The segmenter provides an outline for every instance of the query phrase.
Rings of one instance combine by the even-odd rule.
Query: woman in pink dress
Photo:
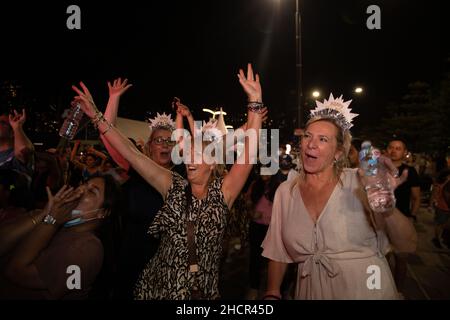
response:
[[[280,286],[288,263],[298,264],[295,299],[398,299],[397,291],[385,256],[391,245],[403,252],[415,252],[417,236],[412,223],[396,209],[377,214],[370,210],[365,192],[358,173],[358,169],[346,169],[345,166],[351,141],[350,129],[352,120],[355,116],[348,107],[350,103],[331,97],[323,103],[318,102],[318,108],[312,112],[301,140],[300,175],[295,181],[282,183],[275,194],[270,226],[263,244],[263,255],[269,259],[266,299],[281,299]],[[394,175],[388,177],[394,190],[407,177]]]

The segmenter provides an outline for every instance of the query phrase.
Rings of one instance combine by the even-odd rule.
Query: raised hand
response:
[[[192,115],[188,107],[181,103],[180,99],[175,97],[174,100],[173,104],[173,108],[176,110],[177,114],[179,114],[184,117],[192,117]]]
[[[14,130],[19,129],[17,128],[22,127],[26,120],[26,114],[24,109],[22,109],[22,113],[18,113],[15,109],[14,111],[14,115],[10,114],[9,117],[9,122],[11,126],[13,129]]]
[[[57,225],[61,225],[65,223],[73,218],[71,213],[73,209],[75,209],[78,204],[79,200],[83,193],[83,189],[79,188],[75,190],[71,187],[65,185],[53,196],[48,186],[46,189],[48,197],[48,201],[44,209],[45,212],[55,218]]]
[[[129,79],[125,79],[123,82],[120,77],[119,79],[115,79],[112,85],[109,81],[107,82],[109,91],[109,96],[111,97],[115,97],[119,98],[133,85],[131,84],[127,84]]]
[[[75,100],[80,103],[82,109],[85,114],[92,119],[96,117],[97,113],[99,112],[88,89],[84,84],[83,82],[80,82],[80,85],[83,91],[82,91],[75,86],[73,84],[72,88],[78,95],[79,96],[75,96]]]
[[[249,102],[262,102],[262,91],[260,83],[259,75],[257,74],[254,76],[252,65],[249,63],[247,67],[247,75],[245,76],[244,72],[241,68],[239,71],[238,78],[241,85],[247,95]]]
[[[393,191],[400,185],[404,183],[407,179],[408,175],[408,170],[403,171],[401,176],[399,176],[399,174],[398,170],[395,166],[390,159],[384,156],[380,156],[379,161],[379,162],[384,164],[388,170],[388,174],[387,175],[391,186]]]

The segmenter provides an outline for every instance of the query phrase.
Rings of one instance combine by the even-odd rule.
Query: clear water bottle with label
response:
[[[79,102],[73,101],[71,104],[71,108],[61,128],[60,127],[59,135],[64,138],[68,140],[72,140],[75,136],[79,128],[84,115],[84,113]]]
[[[363,180],[364,186],[367,193],[370,208],[375,212],[384,212],[389,211],[395,208],[395,198],[393,190],[388,177],[388,171],[384,163],[380,160],[381,152],[372,146],[370,141],[364,141],[359,154],[360,162],[360,169],[362,169],[364,173]]]

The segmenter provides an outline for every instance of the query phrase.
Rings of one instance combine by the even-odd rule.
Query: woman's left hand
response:
[[[241,85],[246,93],[248,97],[249,102],[262,102],[262,91],[260,83],[259,75],[257,73],[254,77],[252,66],[249,62],[247,69],[247,76],[245,76],[244,72],[241,68],[239,71],[238,77]]]
[[[407,180],[408,173],[405,169],[400,177],[398,170],[395,166],[390,159],[382,155],[378,159],[378,163],[384,165],[386,168],[387,172],[386,176],[389,181],[389,185],[393,192],[398,186],[402,184]],[[364,187],[369,183],[377,179],[377,177],[366,177],[364,173],[363,169],[359,168],[358,170],[358,174],[360,178],[361,182]]]
[[[408,175],[408,170],[403,171],[401,176],[399,176],[399,174],[398,170],[392,162],[388,157],[382,155],[378,158],[379,163],[383,164],[387,169],[387,176],[389,180],[389,183],[393,191],[400,185],[404,183],[407,179]]]

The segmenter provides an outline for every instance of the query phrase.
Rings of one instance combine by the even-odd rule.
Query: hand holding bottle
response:
[[[407,179],[407,171],[405,171],[400,178],[398,175],[398,170],[388,158],[382,155],[379,149],[373,147],[370,141],[363,142],[361,150],[359,154],[360,164],[359,173],[367,195],[370,208],[375,212],[381,213],[390,211],[395,208],[396,200],[394,194],[394,190]]]

